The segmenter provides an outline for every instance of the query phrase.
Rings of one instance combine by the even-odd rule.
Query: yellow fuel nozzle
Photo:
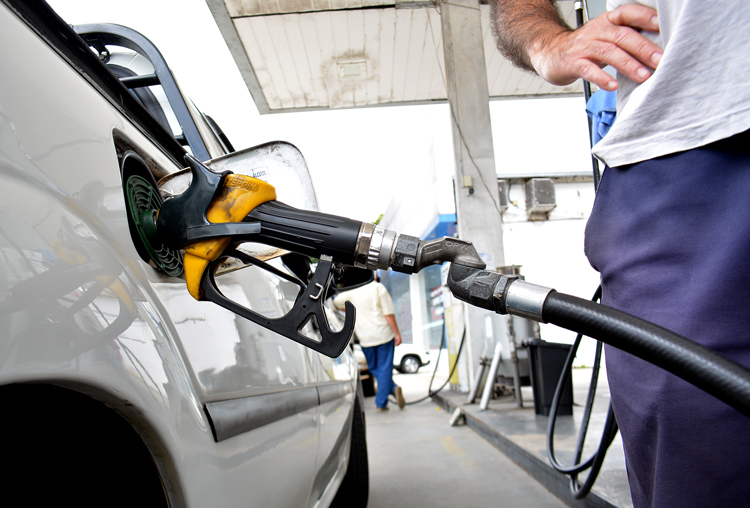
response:
[[[207,210],[206,217],[210,223],[241,222],[253,209],[262,203],[276,199],[276,192],[274,187],[264,181],[244,175],[228,174],[224,180],[220,193],[216,196]],[[210,262],[218,258],[231,241],[229,237],[200,241],[185,247],[184,270],[187,287],[190,294],[197,300],[203,299],[200,289],[200,285],[204,271]]]

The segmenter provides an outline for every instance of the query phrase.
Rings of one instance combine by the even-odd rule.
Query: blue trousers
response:
[[[370,373],[375,376],[378,385],[375,402],[378,408],[383,408],[387,407],[388,401],[388,395],[394,394],[396,385],[393,380],[392,373],[394,367],[393,361],[395,346],[395,340],[392,340],[387,343],[371,347],[361,347],[367,361]]]
[[[750,134],[744,133],[708,146],[620,168],[606,168],[586,230],[585,251],[593,267],[602,274],[603,303],[650,321],[696,341],[750,368]],[[606,350],[607,369],[614,410],[622,434],[631,492],[635,507],[670,507],[747,506],[750,501],[750,419],[690,384],[650,364],[609,346]]]

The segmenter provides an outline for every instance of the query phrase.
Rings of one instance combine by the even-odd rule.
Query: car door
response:
[[[153,286],[175,327],[195,385],[210,421],[221,459],[222,474],[232,475],[234,462],[243,461],[243,470],[253,470],[252,476],[239,478],[256,497],[253,502],[260,506],[307,506],[316,465],[318,434],[318,398],[315,367],[306,348],[214,304],[195,300],[187,293],[183,280],[155,275]],[[282,281],[256,267],[249,267],[219,276],[220,288],[227,297],[268,317],[278,317],[288,310],[294,289],[290,283]]]

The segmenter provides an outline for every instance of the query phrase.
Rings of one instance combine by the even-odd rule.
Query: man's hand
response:
[[[522,68],[532,68],[543,78],[554,85],[567,85],[581,77],[610,92],[618,87],[617,81],[601,69],[610,64],[621,73],[636,82],[641,83],[651,75],[650,69],[656,68],[662,55],[662,50],[639,33],[639,30],[658,32],[658,20],[656,11],[648,7],[634,4],[623,5],[615,10],[601,15],[574,31],[565,27],[550,0],[496,0],[493,10],[494,29],[499,49]]]
[[[658,20],[656,11],[642,5],[628,4],[601,15],[585,24],[582,28],[570,32],[566,31],[558,34],[552,41],[545,45],[533,44],[529,52],[530,60],[540,76],[552,84],[568,85],[580,77],[608,91],[615,90],[618,86],[617,81],[601,69],[606,65],[610,65],[635,82],[641,83],[651,76],[650,68],[656,68],[662,55],[662,50],[635,30],[658,31]]]

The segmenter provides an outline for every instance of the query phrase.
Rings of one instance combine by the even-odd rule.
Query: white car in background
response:
[[[394,353],[394,368],[401,373],[410,374],[416,373],[423,366],[430,364],[430,351],[424,347],[411,344],[403,344],[396,347]],[[365,396],[369,397],[375,395],[376,387],[374,377],[369,371],[365,356],[359,344],[355,344],[354,349],[354,355],[358,363],[360,375]]]
[[[216,124],[183,97],[158,51],[140,34],[116,25],[68,26],[44,1],[0,0],[0,225],[0,396],[4,406],[2,419],[5,498],[36,506],[306,507],[367,506],[368,476],[363,404],[355,360],[348,347],[339,358],[326,357],[212,303],[191,298],[179,273],[153,267],[133,227],[130,182],[137,175],[159,196],[155,181],[183,169],[186,150],[202,161],[231,156],[231,145]],[[294,305],[298,287],[254,265],[216,276],[236,300],[266,316],[281,317]],[[278,273],[294,271],[286,261],[270,259]],[[153,71],[144,75],[126,65],[137,60]],[[117,59],[119,50],[139,54]]]
[[[395,348],[394,357],[394,366],[399,372],[411,374],[417,372],[421,367],[430,364],[430,351],[426,348],[412,344],[405,344],[403,343]]]

